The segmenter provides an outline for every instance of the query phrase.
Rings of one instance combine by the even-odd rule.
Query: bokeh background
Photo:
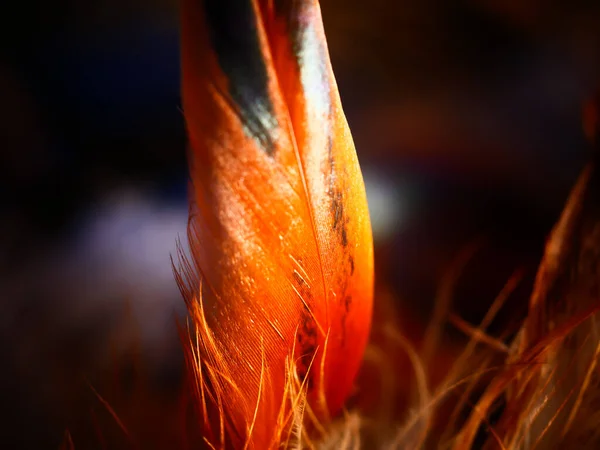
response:
[[[154,390],[167,390],[179,380],[181,357],[174,318],[183,314],[184,306],[173,279],[170,258],[179,235],[184,241],[187,215],[186,192],[185,137],[180,106],[177,2],[173,0],[59,0],[53,1],[4,2],[0,9],[0,300],[0,441],[16,448],[58,448],[71,406],[81,399],[73,387],[101,377],[119,358],[142,357]],[[439,281],[459,251],[475,239],[484,239],[480,250],[467,265],[456,288],[452,309],[471,322],[477,322],[515,268],[524,267],[528,276],[497,324],[498,330],[523,315],[530,283],[547,233],[559,213],[570,188],[588,155],[581,124],[581,105],[600,82],[600,3],[595,1],[443,0],[322,0],[322,9],[333,65],[366,180],[376,242],[378,292],[394,298],[405,326],[418,335],[429,317]]]

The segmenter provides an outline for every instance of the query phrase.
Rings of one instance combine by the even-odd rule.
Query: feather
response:
[[[600,96],[585,106],[584,128],[592,145],[591,160],[583,169],[569,196],[565,206],[546,243],[544,255],[539,266],[529,304],[528,315],[512,344],[505,368],[499,373],[478,402],[455,444],[456,449],[471,448],[478,430],[495,399],[503,398],[504,410],[484,448],[498,448],[500,444],[511,449],[598,448],[600,441],[597,410],[600,399],[598,363],[600,356],[600,207],[600,179],[598,171],[597,111]]]
[[[181,260],[177,278],[188,304],[196,334],[189,343],[188,361],[194,373],[208,442],[213,447],[273,449],[290,437],[289,429],[297,430],[297,420],[311,420],[314,431],[339,411],[352,388],[370,330],[373,290],[373,245],[364,184],[329,59],[318,1],[314,0],[182,0],[182,98],[190,146],[191,204],[188,234],[192,261]]]

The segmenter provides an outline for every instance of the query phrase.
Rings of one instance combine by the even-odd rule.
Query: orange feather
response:
[[[183,105],[190,145],[189,160],[192,185],[189,230],[191,264],[182,259],[178,279],[187,301],[197,333],[190,341],[188,360],[194,372],[207,441],[214,447],[276,449],[287,439],[304,439],[301,425],[311,421],[314,430],[340,410],[352,387],[370,331],[373,291],[373,245],[364,184],[329,59],[318,1],[312,0],[182,0],[182,81]]]

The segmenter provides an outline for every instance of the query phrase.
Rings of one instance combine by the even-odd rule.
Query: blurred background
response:
[[[181,358],[175,320],[185,309],[173,279],[170,258],[179,235],[184,242],[187,215],[185,137],[180,106],[177,2],[173,0],[62,0],[37,2],[5,2],[0,8],[2,43],[0,47],[0,246],[0,439],[16,448],[57,448],[81,396],[74,387],[103,378],[120,358],[141,357],[152,389],[163,392],[180,379]],[[443,0],[322,0],[322,9],[333,65],[367,185],[375,237],[378,293],[394,298],[406,328],[419,335],[427,322],[440,280],[459,251],[475,239],[484,239],[457,283],[452,309],[467,320],[477,322],[516,267],[525,267],[527,276],[497,326],[498,330],[525,312],[528,290],[548,232],[588,154],[581,124],[581,105],[600,82],[600,3],[595,1]]]

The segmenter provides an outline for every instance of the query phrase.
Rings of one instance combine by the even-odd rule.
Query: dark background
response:
[[[177,235],[184,237],[187,212],[185,140],[179,93],[177,2],[164,0],[59,0],[52,2],[5,2],[0,8],[0,231],[0,438],[18,448],[57,448],[65,423],[68,388],[107,369],[117,356],[133,349],[146,358],[158,387],[177,377],[180,355],[174,324],[174,314],[183,312],[183,304],[173,280],[169,257],[174,252]],[[525,266],[531,279],[547,233],[557,217],[568,192],[588,154],[581,126],[581,103],[600,83],[600,4],[595,1],[447,1],[323,0],[322,9],[333,65],[366,180],[376,241],[378,289],[389,288],[417,324],[426,321],[439,279],[458,250],[477,236],[487,236],[486,246],[468,267],[456,293],[455,309],[471,322],[479,319],[514,268]],[[528,283],[504,316],[507,322],[524,313]]]

